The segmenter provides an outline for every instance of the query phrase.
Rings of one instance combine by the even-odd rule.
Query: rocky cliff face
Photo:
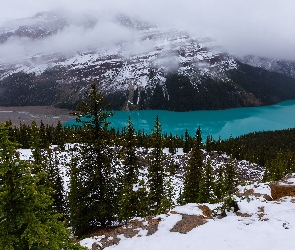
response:
[[[27,44],[27,53],[22,53],[22,56],[4,57],[0,60],[0,95],[2,94],[0,105],[38,105],[73,106],[82,98],[84,90],[92,82],[97,82],[101,90],[106,96],[106,101],[112,102],[112,109],[165,109],[181,111],[201,109],[219,109],[243,106],[254,106],[272,103],[274,101],[264,100],[256,92],[264,91],[262,87],[257,89],[249,89],[247,84],[257,73],[252,66],[246,70],[240,68],[240,62],[230,55],[219,50],[210,39],[195,39],[185,32],[157,27],[151,24],[133,19],[122,14],[115,14],[108,18],[108,24],[125,31],[123,38],[101,43],[89,43],[85,46],[78,49],[65,52],[58,50],[43,48],[45,44],[50,47],[48,41],[57,41],[69,30],[73,30],[73,26],[86,31],[90,30],[100,37],[98,28],[100,20],[87,17],[77,20],[67,17],[61,12],[48,12],[37,14],[30,18],[19,20],[0,29],[0,47],[20,42],[31,44],[39,49],[33,48]],[[277,101],[295,98],[295,82],[290,78],[295,76],[293,69],[288,69],[281,63],[280,71],[274,70],[280,74],[277,78],[277,85],[288,89],[288,95],[281,95],[271,99]],[[271,68],[262,67],[267,78],[271,78]],[[248,80],[242,86],[239,81],[245,76]],[[244,60],[248,64],[253,64],[250,59]]]

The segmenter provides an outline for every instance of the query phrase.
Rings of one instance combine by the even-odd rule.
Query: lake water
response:
[[[116,111],[113,117],[109,118],[111,125],[116,128],[122,128],[126,126],[128,122],[129,115],[136,130],[143,130],[147,133],[150,133],[154,126],[156,116],[157,114],[162,125],[163,132],[171,133],[174,135],[183,135],[186,129],[194,137],[197,128],[201,126],[202,136],[204,140],[208,134],[212,135],[214,139],[218,139],[219,135],[223,139],[228,139],[231,135],[234,137],[256,131],[279,130],[295,127],[295,100],[282,102],[272,106],[237,108],[224,110],[204,111],[178,112],[159,110],[124,111]],[[63,124],[66,126],[73,125],[74,121]]]

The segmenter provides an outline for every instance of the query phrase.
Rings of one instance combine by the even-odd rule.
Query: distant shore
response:
[[[76,118],[70,114],[71,110],[64,109],[60,109],[55,107],[49,106],[24,106],[2,107],[0,105],[0,124],[6,121],[10,120],[14,126],[19,126],[19,123],[31,125],[32,121],[36,121],[37,125],[40,125],[41,120],[46,125],[55,125],[59,122],[63,123]]]

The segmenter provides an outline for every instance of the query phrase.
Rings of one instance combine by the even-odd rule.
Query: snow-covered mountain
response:
[[[87,81],[92,80],[99,80],[106,82],[112,81],[112,84],[105,84],[106,89],[116,88],[127,89],[131,80],[136,85],[144,87],[149,84],[149,74],[151,70],[155,70],[154,76],[158,81],[164,83],[163,74],[175,69],[180,73],[191,76],[191,71],[194,67],[201,75],[220,77],[223,76],[224,71],[232,69],[237,67],[236,62],[231,56],[213,51],[210,47],[211,43],[210,39],[195,40],[186,33],[173,30],[159,28],[133,19],[123,15],[116,15],[112,21],[117,23],[120,27],[125,27],[130,30],[135,37],[127,41],[119,41],[111,46],[93,48],[83,51],[77,51],[67,56],[49,53],[29,54],[23,60],[15,60],[15,62],[7,65],[3,60],[1,66],[5,69],[6,73],[1,75],[2,78],[11,73],[20,71],[41,74],[45,69],[59,67],[64,69],[74,76],[70,81],[81,80]],[[18,20],[8,25],[0,31],[0,43],[6,43],[10,40],[23,38],[32,39],[41,39],[50,36],[55,35],[70,25],[70,21],[54,12],[46,12],[37,14],[31,18]],[[80,24],[85,27],[94,26],[97,20],[88,21]],[[84,74],[80,76],[80,70],[84,70]]]
[[[193,38],[187,32],[161,27],[120,14],[113,14],[106,17],[91,17],[85,16],[76,18],[59,10],[55,11],[38,13],[32,17],[23,19],[8,23],[0,29],[0,91],[4,95],[11,88],[21,84],[28,94],[25,100],[18,100],[19,92],[4,98],[0,105],[31,105],[30,100],[34,99],[33,105],[51,105],[64,106],[68,104],[74,104],[81,99],[83,91],[89,82],[97,82],[101,91],[107,95],[107,100],[112,102],[115,109],[135,109],[156,108],[176,110],[205,109],[216,109],[243,106],[254,106],[268,104],[252,91],[232,80],[232,72],[239,71],[240,62],[230,55],[224,52],[210,38]],[[33,86],[38,94],[42,83],[47,83],[48,88],[56,90],[50,93],[51,98],[38,98],[27,89]],[[295,77],[294,68],[287,70],[282,62],[280,70],[289,77]],[[295,83],[290,95],[274,99],[278,101],[295,98]],[[180,108],[177,100],[179,96],[183,99],[187,100],[187,104]],[[243,62],[256,67],[261,65],[254,64],[250,59]],[[274,69],[263,67],[268,71]],[[189,98],[185,92],[191,93]],[[30,83],[25,79],[32,79]],[[160,104],[155,105],[157,99]],[[220,96],[216,99],[218,92]]]
[[[287,76],[291,76],[291,77],[295,78],[295,62],[293,61],[282,60],[276,59],[272,59],[263,57],[253,56],[246,56],[246,57],[239,59],[243,62],[247,64],[252,66],[262,68],[271,71],[283,74]]]

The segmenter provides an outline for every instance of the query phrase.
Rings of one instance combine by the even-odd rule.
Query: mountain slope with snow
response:
[[[157,231],[151,235],[147,235],[147,230],[138,228],[134,237],[128,238],[122,234],[117,236],[120,240],[118,244],[113,245],[103,249],[147,249],[161,250],[186,249],[216,249],[225,250],[232,249],[247,250],[251,249],[256,250],[266,249],[269,250],[281,248],[286,249],[294,249],[295,245],[294,237],[295,231],[295,214],[294,197],[284,197],[277,201],[268,201],[262,195],[270,195],[270,189],[268,184],[260,183],[254,183],[246,186],[239,186],[239,196],[234,196],[240,211],[234,212],[233,210],[227,211],[227,217],[209,217],[204,214],[200,208],[200,205],[207,206],[214,211],[218,211],[219,204],[189,204],[176,207],[166,214],[160,215],[155,217],[159,222]],[[101,236],[95,236],[83,240],[79,243],[91,249],[94,243],[100,247],[102,240],[108,236],[106,234]],[[197,218],[202,219],[205,221],[184,234],[182,231],[189,227]],[[245,194],[246,190],[255,192],[253,193],[249,192]],[[108,237],[110,242],[113,237]],[[178,231],[175,230],[178,223]],[[185,217],[190,219],[183,220]]]
[[[233,107],[265,105],[274,101],[263,100],[257,93],[262,90],[248,89],[251,79],[246,80],[247,85],[241,86],[239,82],[241,77],[233,79],[232,72],[241,72],[240,62],[231,55],[224,52],[210,39],[196,38],[184,31],[160,27],[130,17],[122,14],[113,14],[106,17],[73,17],[59,10],[55,11],[38,13],[32,17],[9,23],[0,29],[0,93],[5,97],[0,104],[4,106],[15,105],[51,105],[63,107],[67,106],[72,107],[82,98],[85,88],[91,82],[97,82],[101,91],[107,96],[107,100],[113,103],[112,109],[164,109],[182,111],[204,109],[221,109]],[[277,89],[286,88],[288,93],[275,98],[275,102],[295,98],[295,83],[293,71],[287,69],[276,79]],[[19,84],[22,92],[28,92],[25,96],[25,101],[19,99],[19,92],[10,95],[10,90],[15,89]],[[266,75],[261,81],[273,78],[270,68],[264,68]],[[45,92],[45,97],[40,97],[28,90],[34,88],[38,94]],[[250,73],[242,71],[248,77],[255,68],[251,67]],[[177,97],[185,103],[182,108]],[[50,97],[46,97],[46,93],[49,88]],[[262,86],[263,91],[269,86]],[[32,79],[29,84],[26,78]],[[255,67],[259,65],[252,63]],[[249,60],[245,62],[250,64]]]
[[[219,249],[224,250],[233,249],[246,250],[250,248],[254,250],[266,249],[270,250],[280,248],[291,249],[295,247],[294,235],[295,231],[295,196],[285,196],[274,201],[271,197],[272,193],[270,183],[262,183],[261,180],[265,169],[249,162],[235,160],[236,170],[239,175],[246,184],[239,185],[231,197],[236,203],[236,207],[223,207],[224,202],[214,204],[204,203],[192,203],[181,206],[175,206],[164,214],[133,219],[123,226],[106,229],[96,232],[80,241],[81,245],[91,249],[111,249],[152,249],[156,250],[189,249]],[[188,156],[178,149],[176,154],[171,156],[166,148],[163,153],[168,157],[172,157],[180,169],[172,180],[176,195],[183,184],[183,172]],[[69,176],[67,162],[71,156],[65,152],[57,150],[55,152],[59,161],[60,170],[63,177],[65,190],[68,190]],[[211,151],[212,165],[215,170],[225,165],[229,157],[224,154],[214,156]],[[29,159],[33,156],[31,149],[19,149],[21,159]],[[295,173],[279,184],[295,186]],[[144,149],[141,156],[146,157]],[[142,171],[143,178],[147,171]],[[226,216],[222,213],[222,209],[226,212]],[[66,148],[72,145],[67,144]]]

